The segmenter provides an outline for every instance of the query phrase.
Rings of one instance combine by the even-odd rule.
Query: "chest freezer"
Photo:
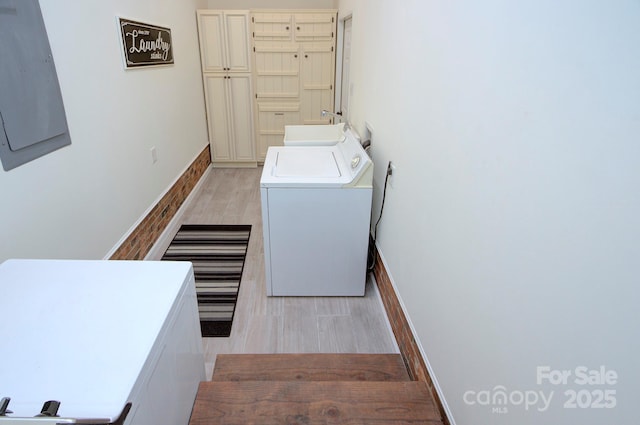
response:
[[[186,262],[36,260],[8,260],[0,265],[0,393],[5,405],[0,424],[26,423],[18,418],[34,418],[38,423],[53,420],[59,423],[88,423],[120,423],[127,425],[187,424],[189,419],[199,382],[206,379],[192,265]],[[58,403],[54,412],[41,413],[46,402]],[[53,413],[59,417],[46,418]]]

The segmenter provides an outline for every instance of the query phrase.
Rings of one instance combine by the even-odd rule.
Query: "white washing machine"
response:
[[[296,146],[270,147],[267,153],[261,178],[261,192],[267,296],[364,296],[371,211],[373,164],[360,144],[354,137],[348,136],[343,142],[333,146]]]

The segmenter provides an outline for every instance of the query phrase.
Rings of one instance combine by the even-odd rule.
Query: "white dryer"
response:
[[[344,141],[348,130],[344,123],[337,123],[339,124],[327,125],[285,125],[285,133],[283,141],[284,146],[331,146]]]
[[[371,211],[373,164],[358,141],[352,137],[347,137],[343,142],[333,146],[296,146],[270,147],[267,153],[261,178],[261,192],[267,296],[364,296]]]

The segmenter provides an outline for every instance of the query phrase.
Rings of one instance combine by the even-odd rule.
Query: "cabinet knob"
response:
[[[298,25],[297,30],[300,30],[300,27]]]
[[[289,30],[291,28],[288,26],[286,26],[286,30]]]
[[[294,58],[297,58],[298,56],[298,54],[294,54]]]
[[[308,54],[305,54],[305,58],[308,58]]]

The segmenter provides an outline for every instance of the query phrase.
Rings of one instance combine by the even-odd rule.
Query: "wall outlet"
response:
[[[389,177],[388,182],[391,187],[394,187],[394,184],[396,172],[396,167],[395,163],[391,162],[389,162],[389,167],[387,172],[389,173]]]
[[[157,150],[155,146],[153,147],[151,147],[150,152],[151,152],[152,162],[154,165],[158,160]]]

